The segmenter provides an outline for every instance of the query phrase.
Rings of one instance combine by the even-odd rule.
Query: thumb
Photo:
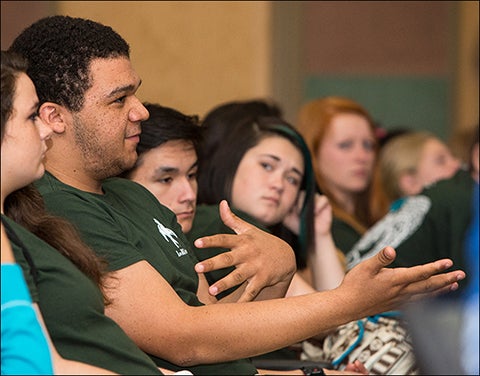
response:
[[[387,246],[377,253],[376,258],[376,259],[379,263],[377,266],[379,271],[380,269],[389,265],[393,262],[396,257],[396,251],[391,246]]]
[[[231,211],[229,205],[226,200],[222,200],[219,205],[219,210],[220,216],[224,224],[233,230],[236,234],[240,234],[246,232],[253,226],[246,222],[241,219]]]

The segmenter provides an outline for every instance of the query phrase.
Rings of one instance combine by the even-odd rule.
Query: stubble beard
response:
[[[96,133],[90,130],[83,125],[80,119],[74,117],[73,127],[75,143],[80,150],[84,160],[86,171],[97,180],[102,180],[119,175],[121,173],[133,167],[138,156],[135,151],[135,157],[129,158],[123,157],[116,157],[112,156],[111,150],[115,150],[116,147],[113,141],[102,142],[102,140],[98,138]]]

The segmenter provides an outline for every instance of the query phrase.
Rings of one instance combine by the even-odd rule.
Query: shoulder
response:
[[[432,210],[436,211],[438,210],[457,213],[468,212],[467,208],[471,206],[474,195],[474,180],[468,172],[464,170],[459,170],[452,178],[441,180],[425,189],[421,194],[429,198],[432,204]]]
[[[204,236],[216,234],[225,232],[225,226],[222,221],[219,212],[218,205],[199,205],[196,209],[195,216],[192,224],[192,228],[186,236],[190,239],[195,239],[199,237]]]

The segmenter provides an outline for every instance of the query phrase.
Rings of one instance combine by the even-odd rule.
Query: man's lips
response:
[[[140,136],[141,135],[137,134],[135,135],[134,135],[126,137],[127,140],[132,141],[138,143],[140,140]]]

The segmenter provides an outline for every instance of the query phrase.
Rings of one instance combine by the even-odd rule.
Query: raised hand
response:
[[[247,281],[246,288],[238,301],[252,301],[266,287],[280,285],[286,289],[292,277],[296,270],[295,257],[292,249],[286,242],[244,221],[231,212],[227,203],[224,199],[219,205],[220,215],[224,223],[237,234],[221,234],[200,238],[195,241],[195,246],[199,248],[218,247],[230,249],[231,250],[198,263],[195,267],[196,272],[203,273],[232,266],[236,267],[230,274],[210,286],[209,290],[210,294],[214,295]]]
[[[444,259],[422,265],[405,268],[386,268],[392,263],[396,256],[395,250],[391,247],[386,247],[372,257],[362,262],[349,271],[346,275],[343,282],[335,291],[345,295],[344,299],[351,301],[356,301],[357,314],[363,312],[363,317],[398,308],[405,302],[438,295],[458,288],[458,281],[465,278],[465,273],[460,270],[442,273],[454,264],[450,259]]]

